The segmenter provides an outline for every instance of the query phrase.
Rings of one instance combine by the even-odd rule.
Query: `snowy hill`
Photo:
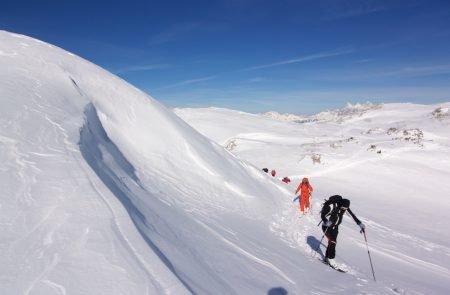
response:
[[[274,265],[264,259],[265,254],[253,256],[248,248],[251,241],[266,240],[269,247],[289,248],[281,243],[272,243],[267,220],[282,203],[272,196],[286,195],[284,189],[265,179],[258,169],[237,159],[221,147],[202,136],[159,103],[120,79],[84,60],[51,45],[23,36],[0,32],[0,43],[1,154],[0,182],[2,187],[0,214],[2,222],[0,272],[0,288],[8,294],[85,294],[206,293],[235,292],[239,290],[267,290],[273,285],[285,283],[287,276]]]
[[[302,123],[295,122],[285,123],[260,116],[221,109],[179,109],[175,112],[205,135],[215,140],[238,156],[258,166],[276,170],[280,178],[287,176],[295,180],[289,189],[293,191],[302,177],[309,176],[315,191],[315,208],[319,206],[322,199],[334,194],[341,194],[351,199],[354,212],[368,225],[368,237],[373,253],[378,280],[385,278],[386,294],[389,288],[397,293],[430,294],[446,294],[449,288],[450,236],[446,229],[449,225],[447,214],[450,209],[448,198],[450,191],[450,118],[448,114],[450,103],[435,105],[394,104],[374,105],[369,103],[362,105],[348,105],[342,109],[323,113],[309,117]],[[368,257],[362,257],[365,245],[360,236],[352,229],[342,233],[338,240],[338,259],[359,270],[363,270]],[[281,237],[289,242],[297,233],[301,238],[315,232],[312,224],[293,223],[283,226]]]
[[[444,179],[448,179],[448,104],[433,108],[416,105],[387,107],[338,123],[333,121],[303,124],[275,121],[270,118],[222,109],[176,110],[178,114],[206,136],[202,135],[152,98],[115,76],[85,60],[52,45],[24,36],[0,31],[0,186],[0,288],[2,294],[261,294],[284,289],[290,294],[365,293],[444,293],[449,287],[449,234],[441,230],[449,225],[445,214],[449,206],[445,196],[450,190]],[[294,178],[310,175],[316,190],[315,211],[321,198],[338,192],[351,198],[355,213],[368,224],[368,237],[372,243],[378,282],[372,280],[365,247],[355,225],[350,222],[343,224],[337,259],[347,267],[349,274],[337,273],[316,260],[324,251],[311,255],[322,234],[316,226],[318,220],[316,214],[299,219],[297,205],[292,203],[294,184],[288,186],[260,171],[266,165]],[[320,163],[311,161],[311,154],[320,156]],[[413,201],[400,211],[404,199]],[[392,118],[379,127],[375,122]],[[367,144],[378,146],[374,151],[367,149]],[[430,174],[424,184],[423,170]],[[425,200],[426,206],[417,206]]]

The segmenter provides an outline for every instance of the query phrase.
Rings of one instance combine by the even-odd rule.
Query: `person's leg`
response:
[[[301,196],[300,199],[300,210],[303,214],[304,211],[305,201],[303,196]]]
[[[329,259],[333,259],[335,258],[337,238],[338,233],[338,229],[337,227],[333,228],[329,227],[325,235],[328,239],[328,246],[326,250],[326,258]]]
[[[309,196],[305,196],[305,205],[306,209],[309,209],[310,207],[310,200]]]

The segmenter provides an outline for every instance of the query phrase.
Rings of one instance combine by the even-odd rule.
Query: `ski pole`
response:
[[[370,263],[373,276],[375,283],[376,281],[375,275],[374,271],[371,257],[369,250],[368,244],[365,231],[363,231],[364,236],[365,240],[368,253]]]

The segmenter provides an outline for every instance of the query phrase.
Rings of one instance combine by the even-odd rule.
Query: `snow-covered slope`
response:
[[[368,293],[445,293],[449,286],[449,257],[448,232],[440,230],[450,224],[443,215],[449,206],[443,195],[450,191],[444,180],[448,178],[448,104],[439,109],[422,106],[387,106],[337,123],[333,121],[303,124],[275,121],[269,118],[221,109],[193,110],[177,110],[178,114],[215,141],[203,136],[152,98],[117,77],[82,59],[56,47],[28,37],[0,31],[0,275],[1,294],[273,294],[277,290],[286,290],[289,294]],[[292,203],[294,184],[289,186],[261,172],[263,165],[278,169],[279,173],[295,177],[310,176],[316,189],[315,213],[319,204],[319,197],[338,192],[351,197],[354,210],[368,225],[378,282],[372,280],[365,247],[355,225],[349,222],[343,224],[337,260],[345,264],[350,273],[342,275],[316,261],[324,252],[313,253],[322,234],[316,226],[318,220],[316,214],[299,219],[297,206]],[[432,175],[423,183],[423,170]],[[367,144],[378,146],[367,150]],[[417,125],[425,119],[429,123]]]
[[[299,245],[305,245],[303,237],[296,237],[288,243],[282,238],[285,218],[295,216],[296,210],[291,204],[291,193],[275,179],[269,177],[251,164],[240,160],[219,145],[204,137],[156,101],[117,77],[74,55],[46,43],[27,37],[0,31],[0,186],[0,290],[5,294],[260,294],[283,288],[293,294],[312,292],[379,292],[384,289],[366,280],[367,274],[358,272],[355,276],[344,276],[325,268],[313,258],[299,250]]]
[[[238,156],[258,166],[276,170],[279,178],[288,176],[295,181],[287,187],[293,192],[301,177],[309,176],[315,191],[313,204],[316,214],[322,199],[334,194],[340,194],[351,199],[353,210],[368,226],[367,232],[379,285],[384,284],[386,294],[389,289],[399,293],[428,294],[446,294],[450,288],[450,233],[446,230],[450,225],[448,214],[450,207],[448,197],[450,193],[450,118],[448,113],[450,102],[436,105],[393,104],[375,105],[370,104],[347,106],[340,110],[326,112],[310,117],[302,123],[289,122],[285,123],[262,116],[222,109],[177,109],[176,113],[205,135],[215,140]],[[349,229],[342,230],[338,240],[338,261],[367,274],[370,270],[365,242],[348,219]],[[303,219],[297,223],[288,213],[283,223],[276,226],[282,239],[301,248],[308,242],[308,237],[318,237],[314,223],[320,222],[318,216],[307,222]],[[292,241],[296,235],[300,235],[300,242],[296,243]]]
[[[258,169],[237,159],[221,147],[202,136],[159,103],[118,78],[82,59],[48,44],[23,36],[0,31],[0,143],[1,225],[0,288],[4,294],[89,294],[224,293],[242,290],[266,290],[273,284],[286,282],[287,275],[261,255],[250,254],[250,241],[267,240],[270,247],[271,233],[267,231],[270,216],[281,206],[280,200],[272,197],[285,195],[283,189],[267,181]],[[247,237],[247,231],[256,233]]]

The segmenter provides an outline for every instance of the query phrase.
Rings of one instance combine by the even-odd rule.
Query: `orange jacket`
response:
[[[301,192],[301,197],[308,197],[311,192],[313,191],[313,187],[309,184],[308,178],[303,178],[302,182],[299,185],[295,193],[296,195],[300,190]]]

